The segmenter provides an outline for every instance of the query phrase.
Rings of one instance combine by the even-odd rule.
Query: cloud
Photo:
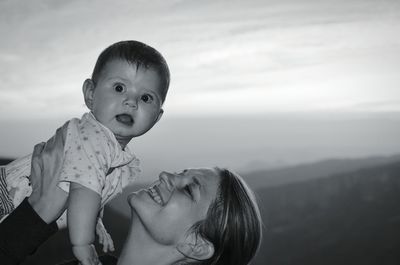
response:
[[[197,113],[204,101],[190,98],[210,99],[220,97],[229,98],[212,109],[216,112],[234,112],[237,105],[244,103],[249,112],[264,112],[285,109],[289,106],[292,110],[319,109],[325,106],[353,106],[377,96],[383,103],[388,98],[400,96],[393,88],[400,65],[399,53],[400,5],[397,0],[381,1],[366,0],[336,1],[318,0],[252,1],[114,1],[112,5],[107,1],[10,1],[0,1],[0,34],[5,37],[0,44],[0,75],[2,80],[0,90],[8,100],[9,110],[16,114],[20,113],[21,106],[19,102],[28,102],[33,98],[38,101],[31,105],[58,104],[52,111],[64,114],[77,105],[75,101],[81,97],[80,88],[83,80],[90,75],[98,54],[109,44],[122,39],[136,39],[146,42],[160,50],[165,56],[171,68],[172,76],[171,90],[167,104],[176,113]],[[258,98],[254,101],[241,102],[242,96]],[[42,111],[42,107],[33,107],[29,110],[33,113]],[[381,86],[386,85],[387,96]],[[270,107],[264,106],[272,98]],[[59,100],[61,94],[66,100]]]
[[[354,105],[354,108],[358,110],[363,111],[374,112],[374,111],[378,112],[382,111],[382,112],[386,111],[389,112],[396,111],[400,111],[400,100],[383,100],[381,101],[372,101],[362,102]]]

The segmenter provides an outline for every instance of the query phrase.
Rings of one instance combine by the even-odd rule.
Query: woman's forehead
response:
[[[185,175],[191,175],[200,177],[205,179],[206,180],[210,179],[214,179],[219,176],[217,170],[213,168],[188,168],[186,169],[185,169],[181,172]]]
[[[219,180],[220,182],[220,177],[217,170],[213,168],[188,168],[190,169],[185,169],[181,174],[188,177],[187,181],[193,182],[205,188],[212,188],[209,186],[218,186]]]

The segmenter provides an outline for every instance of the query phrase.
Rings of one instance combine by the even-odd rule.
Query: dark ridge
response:
[[[397,248],[400,244],[400,161],[391,164],[313,180],[281,186],[261,189],[257,192],[265,225],[263,245],[254,265],[266,264],[326,265],[347,264],[357,265],[394,264],[400,264],[400,253]]]
[[[0,158],[0,165],[5,165],[9,163],[15,159],[9,158]]]
[[[288,167],[270,170],[260,170],[244,174],[249,185],[255,189],[284,185],[291,183],[306,181],[312,179],[321,178],[362,169],[371,168],[400,161],[400,155],[394,155],[392,156],[374,156],[363,158],[343,159],[329,159],[305,164],[290,166]]]

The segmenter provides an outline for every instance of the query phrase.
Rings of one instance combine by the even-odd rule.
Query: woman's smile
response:
[[[159,187],[156,185],[152,186],[147,189],[147,192],[153,200],[157,203],[162,206],[165,204],[162,197],[160,192],[159,191]]]

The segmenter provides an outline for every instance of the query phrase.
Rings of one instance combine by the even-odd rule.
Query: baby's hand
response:
[[[100,242],[103,246],[103,252],[107,253],[109,251],[114,251],[114,244],[112,239],[110,235],[105,228],[101,218],[98,218],[96,226],[96,234],[98,235],[99,239],[99,244]]]
[[[73,246],[72,249],[73,253],[78,260],[80,265],[101,265],[101,262],[99,261],[97,253],[93,244],[89,244],[91,245]]]

